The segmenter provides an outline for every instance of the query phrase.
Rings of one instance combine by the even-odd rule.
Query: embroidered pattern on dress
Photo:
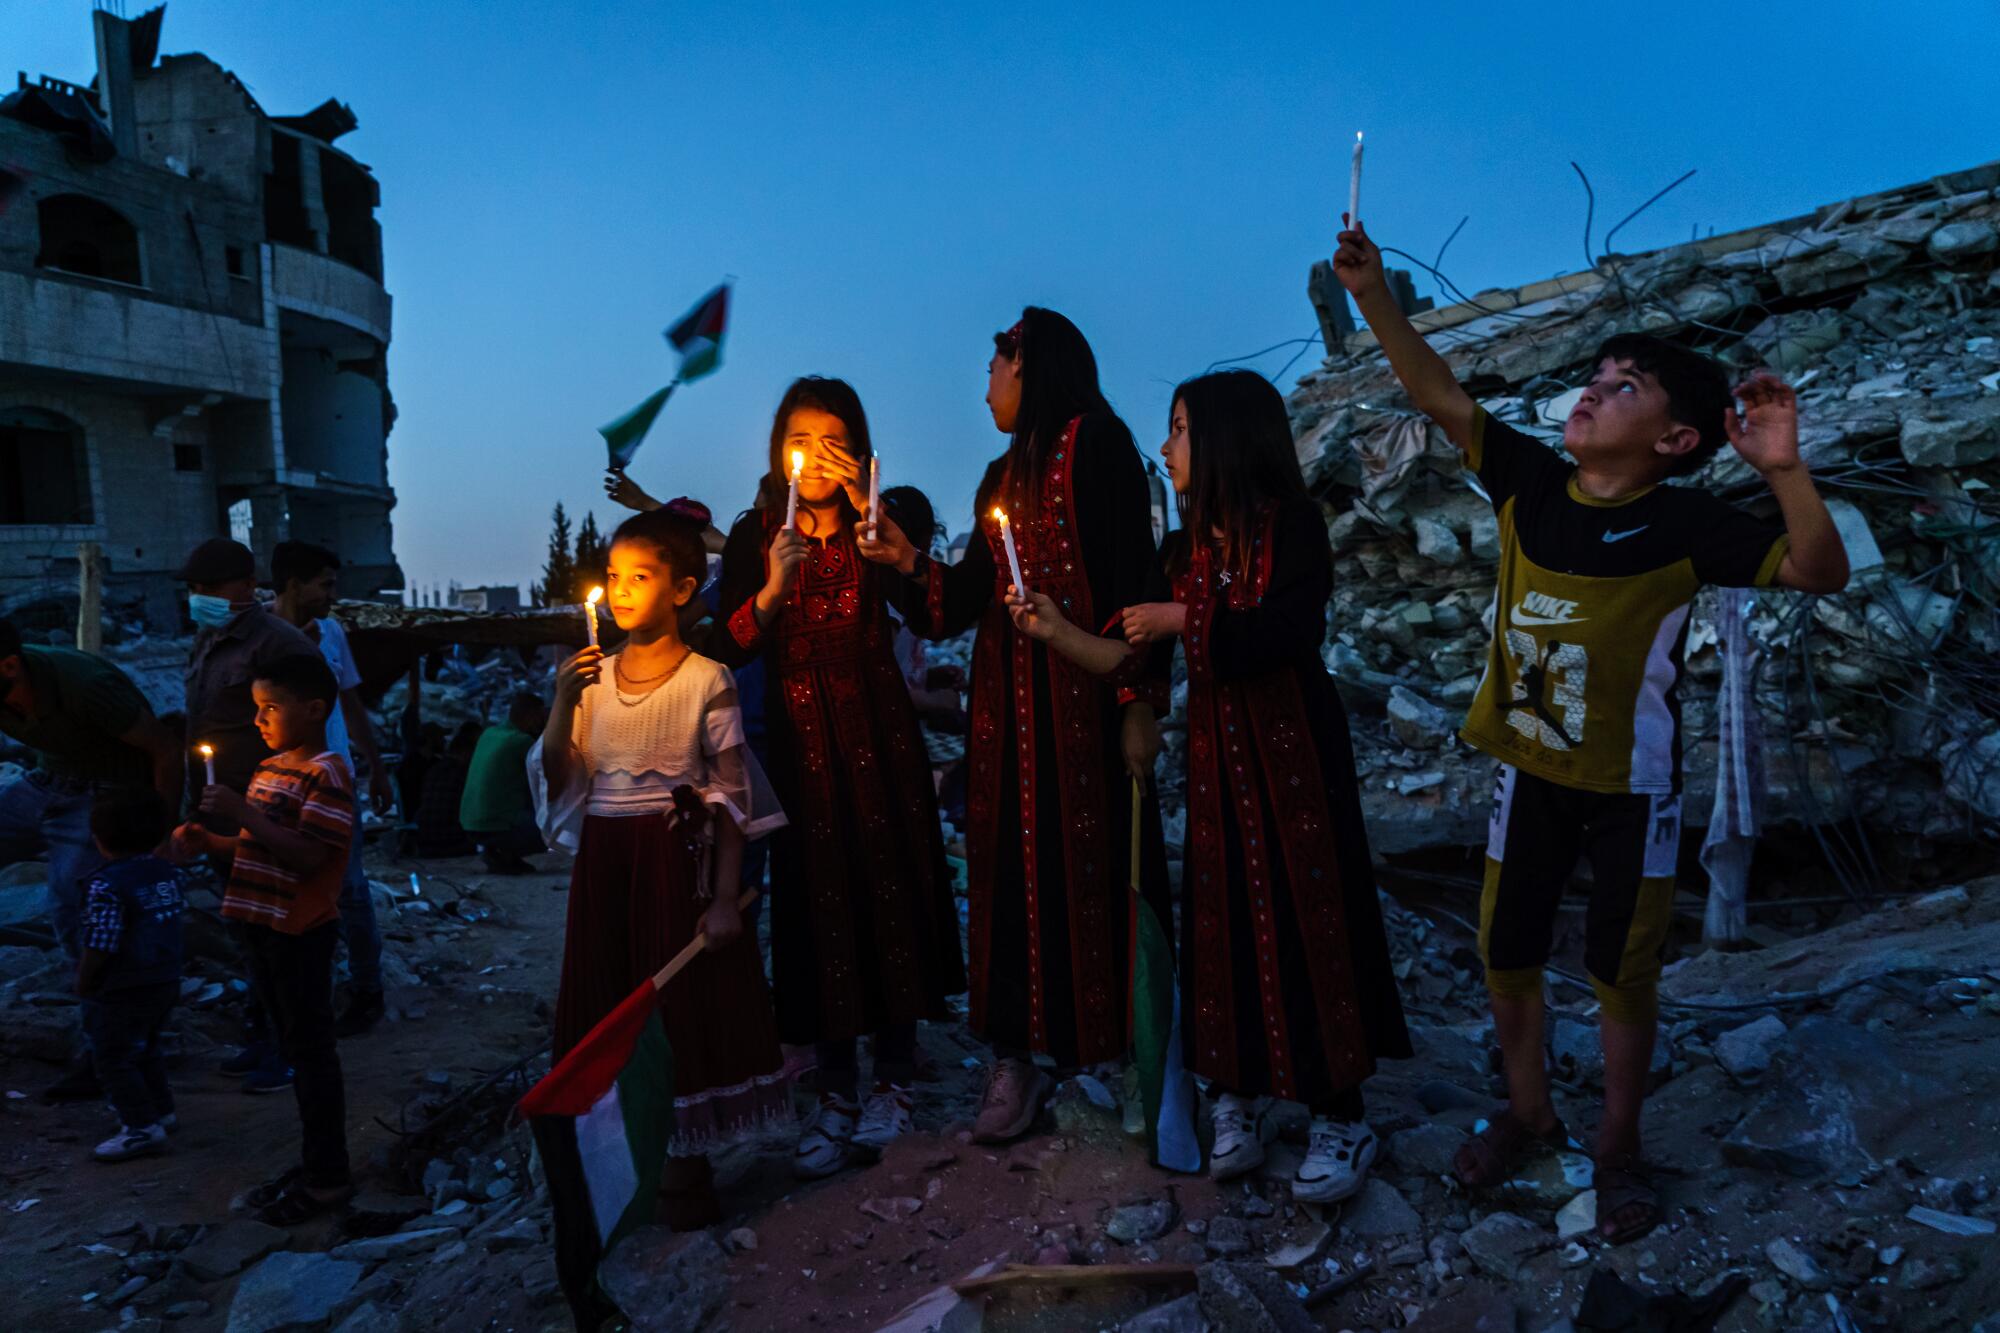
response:
[[[1199,980],[1193,1021],[1196,1071],[1230,1084],[1240,1080],[1235,985],[1229,925],[1229,883],[1222,801],[1229,800],[1239,838],[1257,968],[1257,994],[1274,1093],[1292,1099],[1297,1091],[1277,958],[1278,932],[1293,931],[1305,952],[1319,1030],[1299,1037],[1320,1042],[1334,1086],[1354,1086],[1372,1070],[1348,947],[1339,865],[1317,752],[1295,672],[1281,668],[1251,681],[1217,681],[1212,670],[1212,630],[1220,609],[1246,610],[1260,605],[1271,581],[1276,510],[1266,512],[1252,545],[1250,578],[1223,580],[1210,545],[1192,544],[1187,568],[1176,581],[1175,596],[1187,606],[1185,640],[1189,679],[1188,892],[1196,920],[1194,974]],[[1272,857],[1281,857],[1295,920],[1278,920],[1272,903]],[[1275,822],[1264,821],[1267,800]]]

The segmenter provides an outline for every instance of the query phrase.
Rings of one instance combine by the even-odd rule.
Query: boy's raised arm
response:
[[[1796,394],[1793,389],[1774,374],[1759,371],[1733,390],[1744,411],[1728,410],[1724,420],[1729,439],[1739,455],[1761,475],[1779,502],[1790,544],[1776,577],[1779,585],[1821,595],[1844,589],[1851,574],[1845,545],[1799,454]]]
[[[1337,278],[1351,295],[1415,407],[1440,426],[1461,451],[1470,451],[1477,405],[1457,381],[1447,362],[1424,341],[1389,291],[1380,251],[1357,222],[1351,230],[1342,231],[1332,264]]]

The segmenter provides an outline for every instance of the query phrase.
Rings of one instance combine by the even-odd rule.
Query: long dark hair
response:
[[[1288,414],[1281,394],[1266,378],[1250,370],[1233,369],[1200,376],[1178,385],[1170,402],[1188,413],[1190,486],[1176,500],[1189,540],[1179,561],[1196,542],[1208,541],[1215,530],[1221,533],[1224,567],[1237,577],[1249,577],[1249,548],[1266,505],[1310,498],[1295,449]]]
[[[847,430],[849,449],[863,466],[864,476],[868,460],[873,457],[872,442],[865,413],[857,391],[842,379],[818,376],[804,376],[792,381],[775,412],[770,435],[768,471],[760,482],[756,505],[783,513],[790,484],[789,462],[782,456],[790,416],[799,409],[821,410],[840,419]],[[852,510],[843,490],[838,501],[846,509]]]
[[[978,492],[978,510],[983,516],[997,491],[1004,490],[1013,498],[1038,487],[1069,420],[1086,414],[1107,417],[1130,441],[1130,433],[1116,416],[1101,390],[1096,359],[1088,341],[1070,320],[1053,310],[1029,305],[1014,328],[994,335],[995,348],[1003,357],[1021,356],[1022,396],[1008,452],[988,467]]]

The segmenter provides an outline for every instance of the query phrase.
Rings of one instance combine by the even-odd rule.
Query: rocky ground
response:
[[[1592,1239],[1588,1158],[1551,1155],[1494,1196],[1468,1197],[1448,1181],[1449,1155],[1493,1103],[1494,1061],[1468,936],[1452,907],[1414,887],[1389,915],[1419,1051],[1370,1083],[1371,1116],[1389,1149],[1364,1193],[1338,1208],[1294,1206],[1285,1187],[1304,1125],[1285,1118],[1263,1174],[1228,1186],[1155,1172],[1119,1126],[1117,1070],[1068,1081],[1031,1137],[1004,1150],[967,1142],[982,1050],[956,1025],[928,1027],[918,1133],[875,1162],[810,1186],[789,1177],[785,1135],[729,1151],[718,1163],[729,1219],[710,1234],[637,1233],[610,1259],[604,1281],[644,1328],[679,1329],[1513,1329],[1652,1327],[1603,1314],[1620,1301],[1713,1301],[1721,1329],[1966,1329],[2000,1311],[1993,1142],[2000,1133],[2000,879],[1933,894],[1738,953],[1690,953],[1670,969],[1648,1151],[1660,1163],[1670,1222],[1652,1238],[1615,1251]],[[0,1249],[17,1258],[9,1323],[23,1328],[387,1330],[568,1327],[547,1246],[548,1211],[524,1133],[505,1122],[522,1066],[539,1070],[560,947],[564,874],[492,879],[464,861],[377,864],[394,952],[391,1021],[342,1048],[364,1193],[348,1215],[285,1233],[230,1214],[230,1198],[286,1162],[297,1141],[289,1097],[250,1098],[211,1071],[235,1030],[234,978],[201,917],[175,1076],[184,1124],[167,1156],[108,1167],[86,1160],[109,1121],[101,1107],[44,1107],[32,1094],[54,1075],[71,1015],[51,953],[1,950]],[[1587,1135],[1599,1072],[1587,993],[1558,981],[1550,1055],[1571,1129]]]

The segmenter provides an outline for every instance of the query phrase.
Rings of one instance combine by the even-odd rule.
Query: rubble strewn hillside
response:
[[[1741,370],[1768,365],[1799,386],[1805,454],[1847,537],[1856,577],[1845,594],[1819,599],[1778,591],[1757,596],[1748,621],[1768,776],[1766,820],[1818,825],[1852,818],[1844,855],[1857,866],[1884,856],[1916,871],[1942,848],[1978,839],[2000,820],[2000,497],[2000,162],[1821,209],[1813,215],[1636,256],[1608,255],[1593,269],[1415,316],[1416,321],[1490,412],[1553,442],[1602,339],[1634,329],[1682,338]],[[1339,563],[1328,662],[1357,701],[1373,697],[1381,721],[1358,728],[1372,826],[1384,851],[1480,841],[1488,764],[1451,736],[1483,666],[1498,536],[1492,515],[1445,438],[1415,415],[1367,333],[1302,381],[1289,401],[1301,459],[1328,508]],[[1714,785],[1718,656],[1712,591],[1698,609],[1689,640],[1686,726],[1691,828],[1705,823]],[[1728,450],[1690,483],[1755,509],[1775,510],[1760,480]]]

